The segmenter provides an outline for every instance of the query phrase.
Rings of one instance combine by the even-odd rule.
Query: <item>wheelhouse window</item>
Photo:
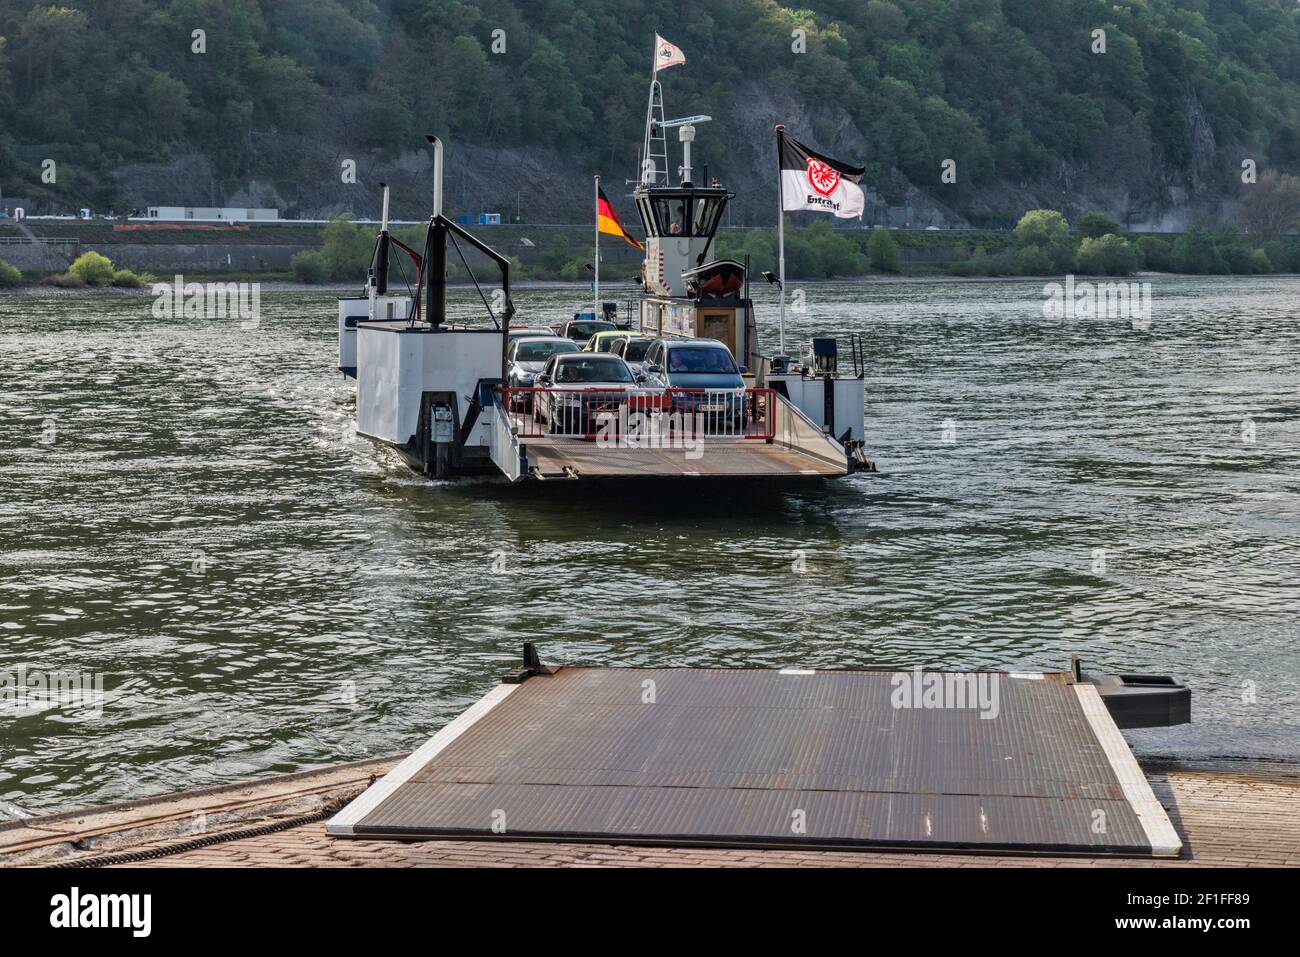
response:
[[[685,191],[677,195],[641,195],[637,197],[638,211],[648,235],[666,236],[707,237],[715,232],[729,194],[701,195]]]
[[[687,199],[683,197],[667,197],[654,200],[653,203],[658,221],[662,226],[662,235],[691,235],[689,228],[690,224],[687,214]]]
[[[698,236],[710,236],[715,231],[724,205],[723,199],[719,197],[700,197],[693,200],[694,212],[692,223],[692,234]]]

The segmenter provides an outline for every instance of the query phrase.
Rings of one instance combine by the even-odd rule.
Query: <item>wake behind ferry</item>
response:
[[[665,121],[657,72],[651,83],[638,181],[633,196],[646,237],[637,314],[627,329],[591,317],[554,330],[518,322],[511,295],[509,261],[443,213],[443,142],[428,136],[433,153],[433,205],[422,250],[416,251],[389,235],[389,190],[384,186],[383,218],[364,295],[338,300],[339,369],[357,382],[357,434],[397,451],[414,470],[440,479],[488,473],[510,480],[827,479],[875,469],[865,455],[864,360],[856,337],[844,357],[855,368],[842,371],[840,343],[833,337],[814,338],[801,361],[784,354],[784,289],[780,354],[769,356],[760,351],[747,263],[708,258],[727,203],[736,195],[713,181],[695,184],[690,148],[704,116]],[[483,253],[500,275],[490,294],[470,270],[487,312],[483,324],[449,323],[446,309],[448,244],[466,264],[461,242]],[[406,296],[391,293],[387,283],[393,253],[409,257],[417,280]],[[683,157],[675,184],[668,171],[667,134],[676,129]]]

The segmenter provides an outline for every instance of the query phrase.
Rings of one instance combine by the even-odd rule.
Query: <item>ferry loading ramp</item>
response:
[[[944,684],[997,687],[995,706],[898,706],[899,683],[924,677],[917,672],[546,667],[533,660],[458,717],[328,822],[329,835],[360,838],[509,840],[845,850],[970,850],[1024,854],[1071,854],[1166,857],[1179,855],[1182,843],[1126,744],[1098,685],[1076,673],[936,675]]]

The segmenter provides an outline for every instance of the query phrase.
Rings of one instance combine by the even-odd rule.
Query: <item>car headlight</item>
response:
[[[521,373],[515,376],[516,384],[521,387],[530,387],[534,384],[535,377],[533,374]]]

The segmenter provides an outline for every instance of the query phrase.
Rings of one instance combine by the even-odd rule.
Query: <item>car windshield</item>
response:
[[[614,347],[617,342],[621,341],[619,337],[613,336],[601,336],[596,343],[595,351],[603,353],[607,353],[612,352]]]
[[[651,340],[633,340],[628,342],[622,353],[623,358],[630,362],[638,362],[643,361],[650,346]]]
[[[569,327],[570,338],[588,339],[597,332],[614,330],[615,326],[611,323],[599,321],[587,321],[585,322],[573,322]]]
[[[669,373],[728,374],[736,374],[737,370],[732,356],[724,348],[710,347],[687,347],[669,350],[667,359]]]
[[[577,346],[571,340],[553,340],[533,342],[525,340],[517,343],[514,350],[514,361],[529,362],[539,362],[544,361],[554,354],[579,351]]]
[[[615,357],[596,355],[584,355],[580,358],[566,359],[557,363],[556,382],[565,384],[607,382],[631,383],[633,379],[625,363]]]

